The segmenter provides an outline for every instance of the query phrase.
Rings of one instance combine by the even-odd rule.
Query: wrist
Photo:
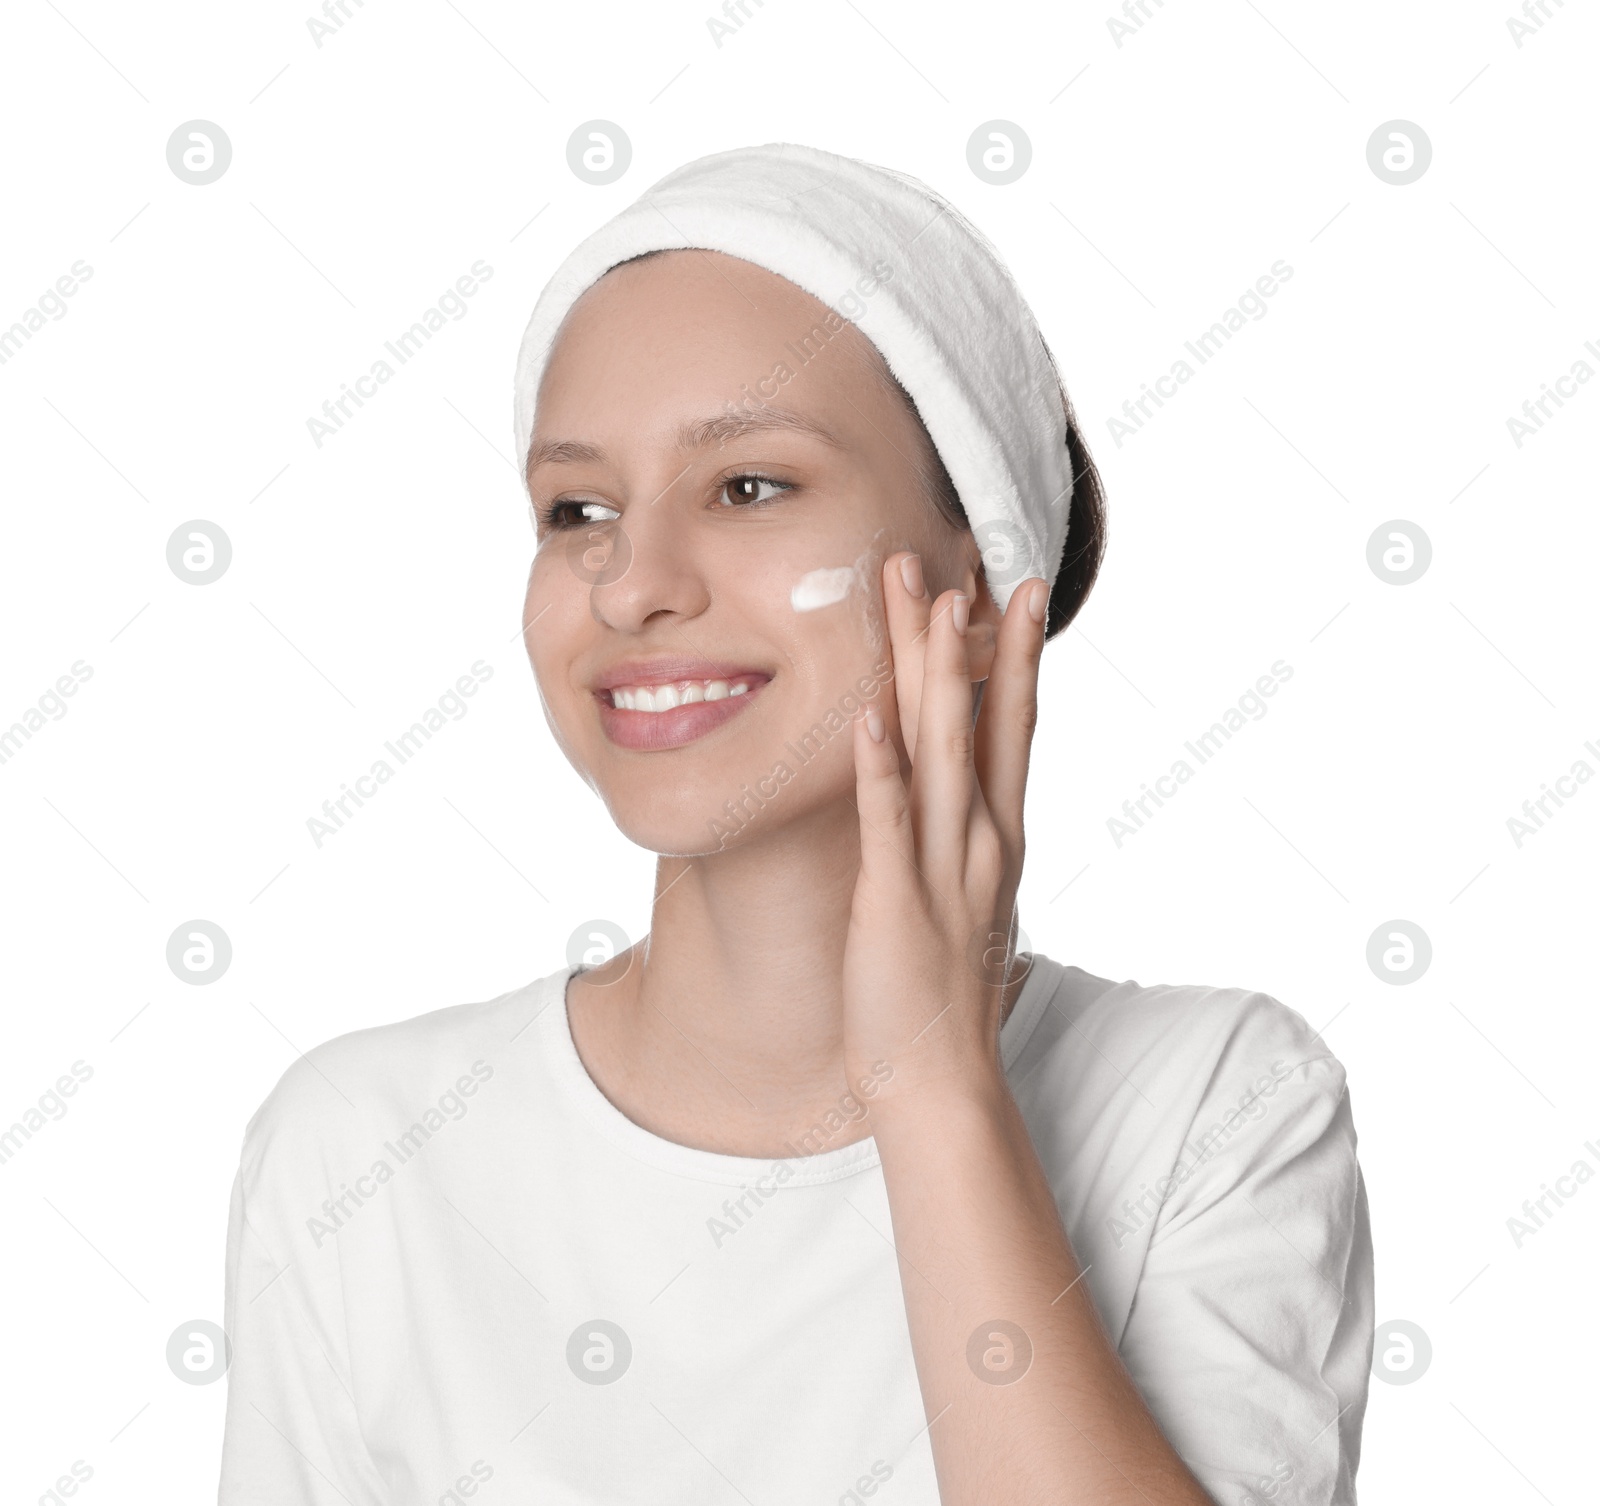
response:
[[[900,1124],[923,1125],[970,1120],[974,1117],[992,1118],[1015,1106],[1010,1087],[999,1059],[974,1050],[956,1062],[941,1063],[909,1061],[881,1063],[875,1092],[865,1099],[875,1134],[882,1129],[895,1130]]]

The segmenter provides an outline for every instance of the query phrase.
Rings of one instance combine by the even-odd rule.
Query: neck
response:
[[[650,936],[621,958],[573,981],[568,997],[574,1040],[596,1084],[629,1118],[669,1140],[732,1154],[778,1157],[843,1146],[870,1133],[864,1106],[850,1093],[844,1069],[842,966],[859,859],[858,816],[843,800],[760,839],[753,834],[733,849],[704,857],[659,859]],[[1008,1011],[1020,982],[1007,991]]]
[[[688,1014],[729,1057],[759,1067],[771,1062],[805,1063],[842,1060],[842,961],[859,856],[855,811],[844,803],[787,825],[772,837],[699,859],[659,859],[652,929],[641,979],[643,997],[666,1011]]]

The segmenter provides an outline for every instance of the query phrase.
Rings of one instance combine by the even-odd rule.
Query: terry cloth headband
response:
[[[854,322],[880,351],[893,375],[909,393],[952,480],[983,556],[991,593],[1003,611],[1019,581],[1037,575],[1053,585],[1064,551],[1073,481],[1060,379],[1035,319],[995,248],[959,211],[920,181],[901,173],[803,145],[776,143],[704,156],[670,173],[578,245],[552,275],[534,309],[520,346],[515,377],[515,445],[524,484],[539,384],[560,324],[581,295],[613,266],[649,251],[696,248],[720,251],[779,274]]]

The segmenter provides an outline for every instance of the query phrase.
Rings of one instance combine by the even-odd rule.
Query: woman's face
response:
[[[720,252],[674,251],[615,268],[585,293],[563,324],[540,388],[528,475],[539,539],[525,603],[526,641],[548,720],[563,750],[631,840],[657,853],[704,854],[759,839],[793,823],[833,814],[854,788],[850,718],[892,675],[879,574],[886,555],[907,548],[921,554],[929,595],[966,582],[978,557],[970,532],[952,527],[922,494],[917,468],[926,443],[914,418],[883,379],[878,354],[855,327],[784,278]]]

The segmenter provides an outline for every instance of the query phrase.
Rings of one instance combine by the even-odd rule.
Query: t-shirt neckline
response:
[[[630,1156],[666,1171],[705,1182],[742,1186],[782,1165],[790,1169],[787,1186],[810,1186],[833,1182],[877,1168],[881,1158],[872,1135],[835,1149],[778,1158],[740,1156],[693,1147],[663,1138],[630,1119],[607,1098],[580,1059],[572,1033],[566,997],[568,983],[582,966],[573,966],[552,975],[546,982],[550,992],[539,1013],[547,1018],[546,1038],[558,1085],[594,1128]],[[1062,965],[1036,954],[1013,1009],[1000,1030],[1001,1063],[1008,1072],[1026,1044],[1060,980]]]

